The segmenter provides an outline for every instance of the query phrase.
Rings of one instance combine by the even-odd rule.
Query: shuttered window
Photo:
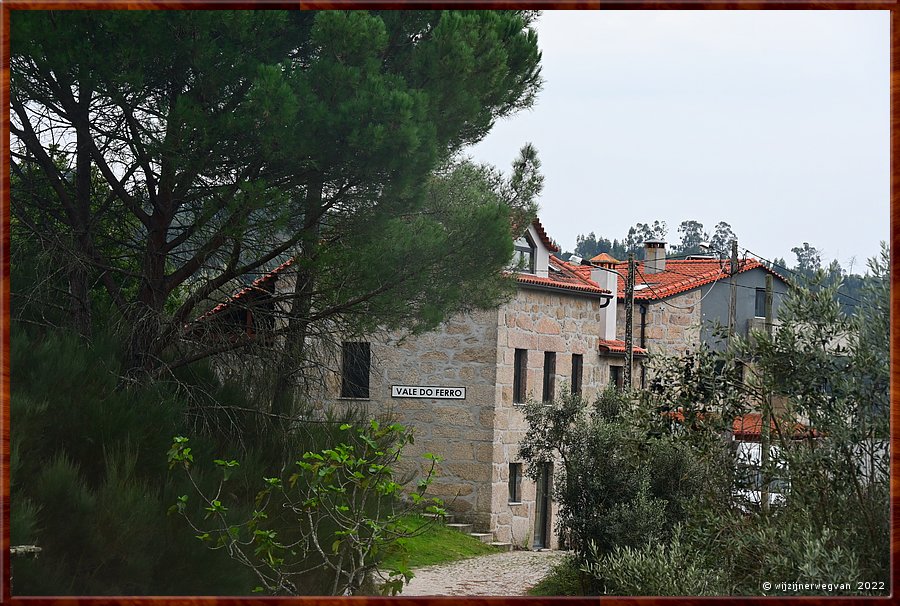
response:
[[[369,380],[371,359],[370,342],[344,342],[343,347],[341,397],[350,398],[369,398]]]

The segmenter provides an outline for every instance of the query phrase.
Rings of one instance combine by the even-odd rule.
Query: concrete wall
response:
[[[731,292],[730,279],[725,279],[699,289],[702,297],[702,323],[701,338],[711,349],[722,350],[725,345],[724,340],[716,336],[714,328],[717,322],[727,330]],[[755,316],[755,305],[756,289],[764,289],[766,272],[760,267],[736,275],[735,280],[737,285],[736,294],[736,332],[746,337],[748,325]],[[774,276],[773,316],[777,319],[779,308],[788,288],[787,284]]]

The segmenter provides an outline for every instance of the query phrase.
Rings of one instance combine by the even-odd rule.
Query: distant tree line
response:
[[[845,313],[851,314],[860,298],[865,280],[863,276],[853,273],[853,265],[845,269],[836,259],[827,264],[823,264],[821,251],[806,242],[802,244],[791,249],[796,259],[792,267],[784,258],[776,257],[771,260],[761,259],[767,266],[789,279],[806,286],[821,272],[824,276],[820,283],[826,286],[839,286],[839,297]],[[636,222],[622,239],[611,239],[592,233],[577,235],[574,253],[566,252],[561,255],[565,260],[575,254],[587,260],[605,252],[620,261],[625,261],[631,252],[638,261],[644,258],[644,241],[651,239],[667,239],[668,229],[665,221],[655,220],[651,223]],[[683,258],[692,255],[716,255],[724,258],[730,254],[731,242],[737,238],[730,224],[720,220],[710,233],[701,222],[694,220],[684,220],[678,226],[679,241],[670,247],[668,255]],[[706,243],[709,247],[701,248],[701,243]]]

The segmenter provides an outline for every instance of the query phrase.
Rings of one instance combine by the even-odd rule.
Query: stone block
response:
[[[543,315],[538,321],[536,327],[536,332],[547,335],[559,335],[561,332],[561,327],[557,321]]]
[[[474,444],[463,441],[456,441],[454,442],[447,442],[434,444],[434,453],[442,456],[445,463],[456,462],[472,462],[475,460],[474,455]]]
[[[466,362],[468,364],[480,363],[483,364],[497,364],[497,355],[492,347],[470,347],[459,352],[455,355],[455,359]]]
[[[469,483],[455,482],[434,482],[429,486],[426,494],[443,498],[447,501],[446,497],[452,497],[456,496],[463,497],[473,494],[474,490],[473,486]],[[469,508],[471,510],[471,503]]]
[[[515,326],[520,329],[530,331],[534,329],[534,325],[530,315],[524,313],[520,313],[515,315]]]
[[[460,407],[453,407],[446,405],[439,408],[435,408],[434,411],[437,423],[441,423],[447,425],[452,425],[470,427],[474,426],[474,421],[471,412],[467,409]]]
[[[462,480],[477,482],[490,482],[491,468],[489,464],[479,463],[469,463],[447,462],[444,466],[447,475],[452,475]]]
[[[480,443],[475,445],[475,460],[482,463],[492,463],[494,460],[494,445],[491,443]]]

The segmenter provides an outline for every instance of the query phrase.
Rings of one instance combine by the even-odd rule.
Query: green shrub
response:
[[[728,595],[730,591],[727,575],[724,571],[707,566],[690,545],[683,543],[678,528],[668,543],[650,541],[639,547],[617,547],[611,552],[604,555],[599,554],[596,544],[591,545],[583,570],[594,579],[602,594],[629,596],[693,596]]]
[[[573,555],[568,555],[559,562],[553,566],[548,575],[527,591],[530,596],[578,596],[590,594],[591,581],[582,569],[578,559]]]

